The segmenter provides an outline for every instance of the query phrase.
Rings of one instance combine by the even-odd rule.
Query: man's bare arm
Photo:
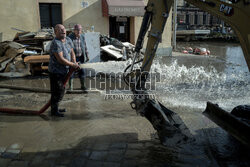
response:
[[[63,64],[63,65],[72,67],[76,69],[77,68],[79,68],[79,65],[73,62],[68,61],[68,60],[63,57],[63,52],[59,52],[61,53],[54,53],[56,58],[57,59],[59,63]]]

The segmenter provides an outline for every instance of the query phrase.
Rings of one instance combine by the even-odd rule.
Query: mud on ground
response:
[[[151,124],[143,117],[136,115],[135,111],[131,109],[129,104],[131,100],[105,100],[104,95],[97,93],[91,93],[87,94],[70,94],[65,95],[61,107],[68,109],[64,118],[53,118],[49,116],[49,109],[43,116],[27,116],[0,114],[0,167],[44,166],[144,166],[188,166],[192,167],[197,166],[203,167],[216,166],[249,166],[250,162],[249,149],[242,145],[236,140],[201,114],[201,111],[190,111],[186,112],[187,108],[173,108],[173,110],[179,114],[194,136],[196,141],[172,147],[165,147],[161,145]],[[19,108],[37,110],[49,100],[50,94],[34,93],[14,90],[0,89],[0,107]],[[14,84],[20,86],[31,86],[42,88],[48,88],[49,82],[47,78],[39,79],[32,79],[6,80],[0,82],[2,84]]]

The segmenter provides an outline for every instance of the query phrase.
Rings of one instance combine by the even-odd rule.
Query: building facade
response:
[[[178,0],[177,9],[177,24],[180,26],[185,24],[187,29],[206,28],[210,28],[214,26],[220,26],[222,23],[222,21],[215,16],[212,15],[207,12],[203,11],[196,7],[188,3],[183,0]]]
[[[144,8],[147,3],[147,0],[7,0],[9,1],[0,0],[0,39],[1,41],[13,39],[17,31],[16,29],[27,31],[35,32],[44,27],[52,27],[59,23],[64,25],[68,29],[72,28],[77,23],[82,24],[85,31],[91,29],[102,34],[117,38],[121,40],[130,42],[134,44],[138,35],[144,12]],[[171,26],[172,18],[169,17],[163,36],[162,43],[158,46],[161,48],[171,48]],[[145,47],[146,40],[144,44]]]

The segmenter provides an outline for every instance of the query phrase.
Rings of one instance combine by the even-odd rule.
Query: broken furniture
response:
[[[24,62],[29,64],[31,74],[34,75],[38,73],[44,72],[48,70],[48,65],[50,57],[50,55],[34,55],[32,56],[27,56],[24,58]]]

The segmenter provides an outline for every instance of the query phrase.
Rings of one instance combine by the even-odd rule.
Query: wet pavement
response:
[[[50,118],[48,110],[43,116],[23,116],[0,114],[0,167],[53,166],[125,166],[186,166],[198,166],[202,167],[211,166],[249,166],[250,162],[249,150],[243,146],[225,132],[210,121],[199,112],[185,112],[185,109],[178,113],[190,130],[196,141],[178,145],[174,147],[165,147],[161,145],[152,126],[145,118],[136,115],[135,111],[130,108],[130,100],[104,100],[104,96],[99,93],[88,93],[90,94],[66,95],[61,106],[67,108],[66,118]],[[39,109],[50,98],[49,94],[30,93],[22,91],[16,91],[5,89],[0,89],[0,107],[5,107],[29,109]],[[45,78],[40,82],[42,88],[49,81]],[[25,82],[20,79],[12,82],[18,84]],[[181,111],[182,110],[173,108],[173,110]],[[33,82],[28,79],[26,83]],[[1,83],[6,83],[11,81],[3,81]]]
[[[185,143],[170,147],[165,147],[161,145],[151,124],[144,118],[137,115],[135,111],[131,109],[130,104],[131,100],[105,100],[105,93],[71,94],[66,94],[60,107],[68,109],[64,118],[53,118],[49,116],[49,110],[40,116],[28,116],[0,114],[0,167],[50,167],[107,166],[131,167],[135,166],[144,167],[217,167],[246,167],[250,166],[250,149],[243,145],[212,122],[201,113],[205,108],[206,101],[211,101],[223,106],[228,112],[237,105],[249,102],[250,95],[249,72],[246,72],[246,66],[239,65],[241,60],[238,56],[234,62],[234,52],[240,52],[238,46],[230,45],[234,50],[229,49],[221,45],[214,44],[208,46],[212,54],[218,52],[219,55],[206,57],[194,56],[190,57],[184,56],[162,57],[158,59],[165,64],[153,65],[152,69],[164,75],[156,90],[157,97],[164,105],[179,115],[189,129],[195,140]],[[0,107],[18,108],[34,110],[39,110],[50,98],[50,94],[4,89],[0,89]],[[11,79],[0,79],[0,84],[49,89],[49,81],[47,77],[42,77],[31,77]],[[79,81],[75,79],[75,88],[80,88]],[[116,71],[124,69],[125,63]]]

